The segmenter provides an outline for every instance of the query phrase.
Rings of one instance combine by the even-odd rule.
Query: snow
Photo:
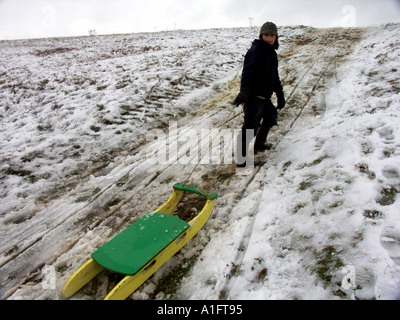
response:
[[[270,137],[273,149],[260,156],[267,161],[262,167],[239,171],[231,164],[218,160],[221,151],[229,160],[229,148],[220,151],[214,141],[222,131],[233,140],[242,121],[240,108],[232,107],[231,102],[237,93],[243,57],[259,28],[245,28],[54,39],[4,41],[0,43],[1,131],[0,194],[0,296],[4,299],[62,299],[62,285],[89,258],[90,254],[148,211],[154,210],[169,198],[174,183],[188,181],[219,194],[212,217],[197,236],[129,298],[134,299],[319,299],[398,299],[400,295],[400,224],[399,220],[400,162],[399,95],[400,39],[399,24],[390,24],[364,29],[316,29],[305,27],[281,27],[280,72],[288,104],[280,113],[279,126],[274,128]],[[103,274],[76,294],[73,299],[102,299],[118,281],[111,274]],[[156,288],[176,268],[187,271],[171,283],[172,292]],[[199,144],[202,156],[212,144],[213,149],[206,161],[192,149]],[[165,155],[177,154],[170,163]]]

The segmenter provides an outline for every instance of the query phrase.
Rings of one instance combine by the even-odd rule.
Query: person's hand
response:
[[[246,102],[247,98],[241,91],[237,96],[233,102],[233,105],[237,106],[237,107]]]
[[[280,110],[284,108],[286,104],[286,103],[283,92],[282,92],[278,94],[277,95],[277,109]]]

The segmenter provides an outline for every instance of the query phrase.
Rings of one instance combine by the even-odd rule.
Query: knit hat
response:
[[[271,34],[276,35],[277,38],[275,43],[274,45],[277,50],[279,46],[278,38],[279,38],[277,26],[273,23],[271,22],[267,22],[263,24],[260,30],[260,39],[262,39],[262,35],[267,34]]]
[[[261,28],[260,33],[260,35],[267,34],[272,34],[278,36],[278,32],[277,27],[274,23],[270,22],[266,22]]]

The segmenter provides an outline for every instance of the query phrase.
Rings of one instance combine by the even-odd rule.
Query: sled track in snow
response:
[[[155,164],[146,155],[148,144],[144,138],[135,151],[135,155],[121,158],[116,166],[108,170],[108,175],[113,178],[108,182],[106,173],[100,191],[94,186],[85,187],[90,181],[85,182],[79,187],[66,194],[63,202],[58,202],[56,198],[42,208],[55,214],[45,215],[51,219],[37,221],[31,232],[25,235],[23,243],[17,246],[12,240],[6,254],[0,262],[0,266],[2,287],[0,294],[2,299],[6,299],[14,294],[21,286],[29,288],[30,283],[39,283],[43,279],[42,266],[55,264],[61,275],[58,286],[68,277],[93,248],[89,248],[79,256],[72,258],[86,240],[90,231],[94,233],[108,231],[106,235],[100,237],[104,242],[117,234],[147,211],[153,209],[166,200],[171,191],[172,182],[186,181],[193,173],[196,178],[205,177],[199,183],[210,187],[210,180],[224,185],[222,190],[215,190],[223,195],[231,192],[235,194],[232,201],[225,206],[225,212],[231,211],[246,192],[252,183],[260,183],[254,180],[265,167],[257,167],[247,176],[236,176],[232,165],[226,165],[210,169],[208,165],[199,167],[193,165],[184,170],[179,165],[157,164],[157,171],[148,176],[147,171]],[[327,31],[318,31],[305,36],[291,50],[286,58],[281,59],[280,66],[287,69],[287,76],[283,81],[285,91],[292,88],[287,100],[287,104],[278,129],[271,133],[271,140],[273,147],[266,155],[273,153],[287,133],[304,114],[315,94],[323,92],[324,88],[320,89],[321,80],[329,77],[341,61],[351,50],[351,44],[360,39],[360,31],[355,29],[353,39],[341,44],[341,49],[348,51],[330,55],[324,48],[324,35]],[[222,94],[219,101],[202,115],[190,117],[179,124],[189,128],[204,119],[221,119],[220,112],[225,116],[216,125],[219,129],[232,128],[233,119],[237,121],[234,125],[240,125],[241,112],[233,116],[230,103],[239,86],[237,80],[235,85]],[[322,47],[317,59],[309,59],[311,65],[299,72],[290,60],[307,53],[307,46],[318,45]],[[256,217],[254,214],[250,219],[244,238],[240,240],[240,247],[246,249],[238,251],[234,261],[234,266],[240,266],[246,252]],[[227,298],[234,281],[233,277],[227,280],[220,294],[221,298]],[[213,231],[218,232],[230,223],[229,216],[221,217],[223,225]],[[55,243],[60,232],[69,240],[65,243]],[[295,82],[293,87],[290,83],[290,75],[301,75]],[[239,190],[235,189],[235,182],[244,179]],[[208,136],[201,143],[206,143],[210,141]],[[179,160],[186,155],[181,154]],[[97,241],[95,245],[103,245]]]

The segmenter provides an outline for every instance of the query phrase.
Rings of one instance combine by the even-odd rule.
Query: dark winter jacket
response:
[[[278,97],[283,96],[283,90],[279,76],[278,69],[278,61],[277,54],[274,47],[263,41],[256,39],[253,43],[251,48],[248,51],[245,57],[244,65],[242,74],[240,95],[246,100],[252,96],[261,96],[269,99],[275,91]]]

